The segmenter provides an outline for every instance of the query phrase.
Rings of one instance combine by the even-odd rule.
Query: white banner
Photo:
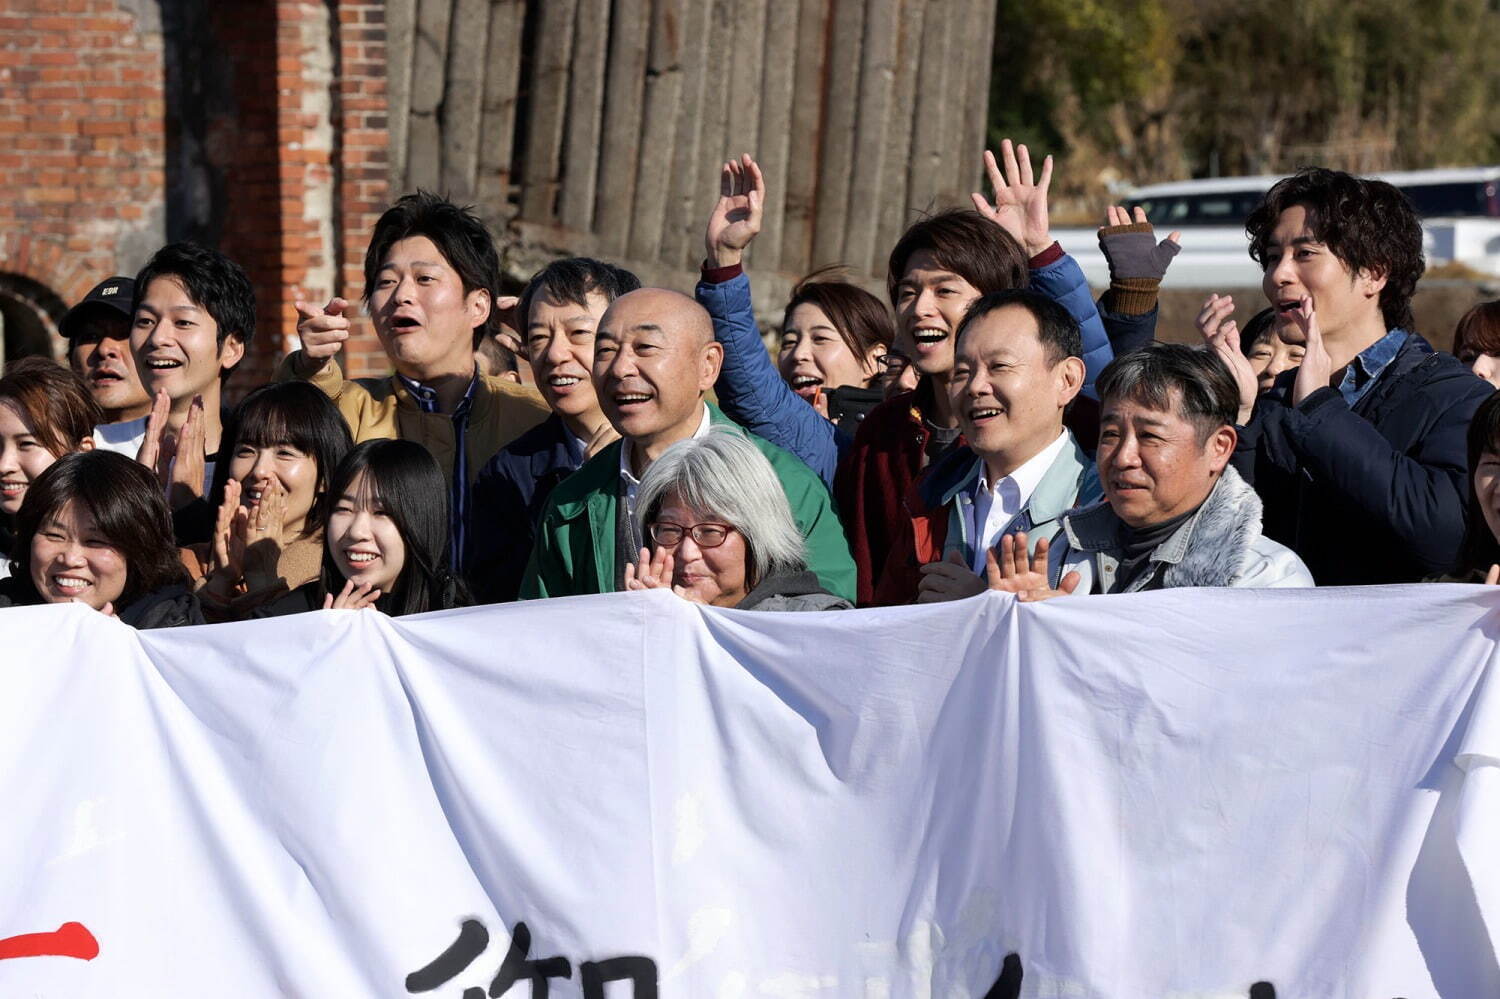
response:
[[[820,614],[705,611],[662,592],[556,600],[392,620],[372,612],[327,612],[238,625],[139,633],[76,605],[0,611],[0,997],[646,997],[1189,997],[1489,997],[1500,993],[1500,683],[1494,661],[1500,591],[1482,587],[1416,586],[1352,590],[1180,591],[1020,605],[996,594],[953,605]]]

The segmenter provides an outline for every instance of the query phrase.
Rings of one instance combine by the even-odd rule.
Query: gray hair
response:
[[[703,515],[713,516],[734,527],[744,538],[747,551],[747,585],[753,587],[770,576],[806,570],[806,543],[794,520],[785,492],[771,463],[748,438],[733,428],[713,426],[705,436],[681,441],[668,448],[647,470],[638,487],[636,517],[642,538],[650,540],[648,525],[653,522],[665,498],[674,492],[688,506]]]
[[[1196,426],[1201,442],[1223,425],[1235,426],[1239,407],[1239,391],[1233,376],[1224,362],[1212,348],[1156,342],[1115,358],[1102,372],[1096,383],[1101,404],[1113,399],[1130,400],[1157,410],[1171,410],[1175,401],[1178,414]]]

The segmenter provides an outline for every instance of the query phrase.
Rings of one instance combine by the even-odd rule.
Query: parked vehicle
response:
[[[1143,207],[1160,233],[1181,229],[1183,250],[1168,272],[1164,287],[1218,289],[1259,286],[1261,273],[1248,253],[1243,221],[1279,176],[1210,179],[1150,185],[1132,191],[1125,204]],[[1424,246],[1429,267],[1455,262],[1484,275],[1500,276],[1500,166],[1492,166],[1375,174],[1403,189],[1424,221]],[[1078,260],[1091,284],[1102,285],[1108,281],[1108,269],[1098,247],[1094,229],[1060,229],[1055,232],[1065,249]]]

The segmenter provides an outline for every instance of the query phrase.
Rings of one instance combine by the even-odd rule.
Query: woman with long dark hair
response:
[[[11,554],[13,577],[0,582],[0,607],[52,603],[80,602],[141,629],[197,624],[205,622],[174,541],[170,511],[158,479],[145,467],[112,451],[92,450],[64,455],[32,481],[16,518],[16,535]]]
[[[356,609],[371,605],[393,617],[468,605],[469,597],[461,582],[451,574],[448,563],[449,537],[448,485],[436,461],[423,446],[406,440],[370,440],[353,447],[336,470],[325,498],[325,549],[322,573],[324,608]]]
[[[247,395],[224,425],[225,456],[216,464],[209,500],[219,509],[213,542],[192,548],[188,566],[201,581],[199,593],[211,620],[231,620],[305,612],[322,606],[321,573],[323,560],[325,500],[333,473],[353,444],[347,425],[333,402],[322,392],[308,383],[289,382],[262,387]]]

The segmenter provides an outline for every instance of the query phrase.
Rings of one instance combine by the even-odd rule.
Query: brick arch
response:
[[[47,291],[37,303],[47,311],[55,325],[69,304],[80,300],[99,278],[93,278],[89,272],[77,264],[75,255],[67,252],[62,239],[32,236],[13,229],[0,234],[0,272],[21,279]],[[48,296],[55,302],[62,303],[60,311],[54,310],[48,300]]]
[[[26,276],[0,271],[0,320],[3,324],[4,350],[0,363],[29,355],[54,356],[58,325],[65,311],[64,301],[50,288]]]

